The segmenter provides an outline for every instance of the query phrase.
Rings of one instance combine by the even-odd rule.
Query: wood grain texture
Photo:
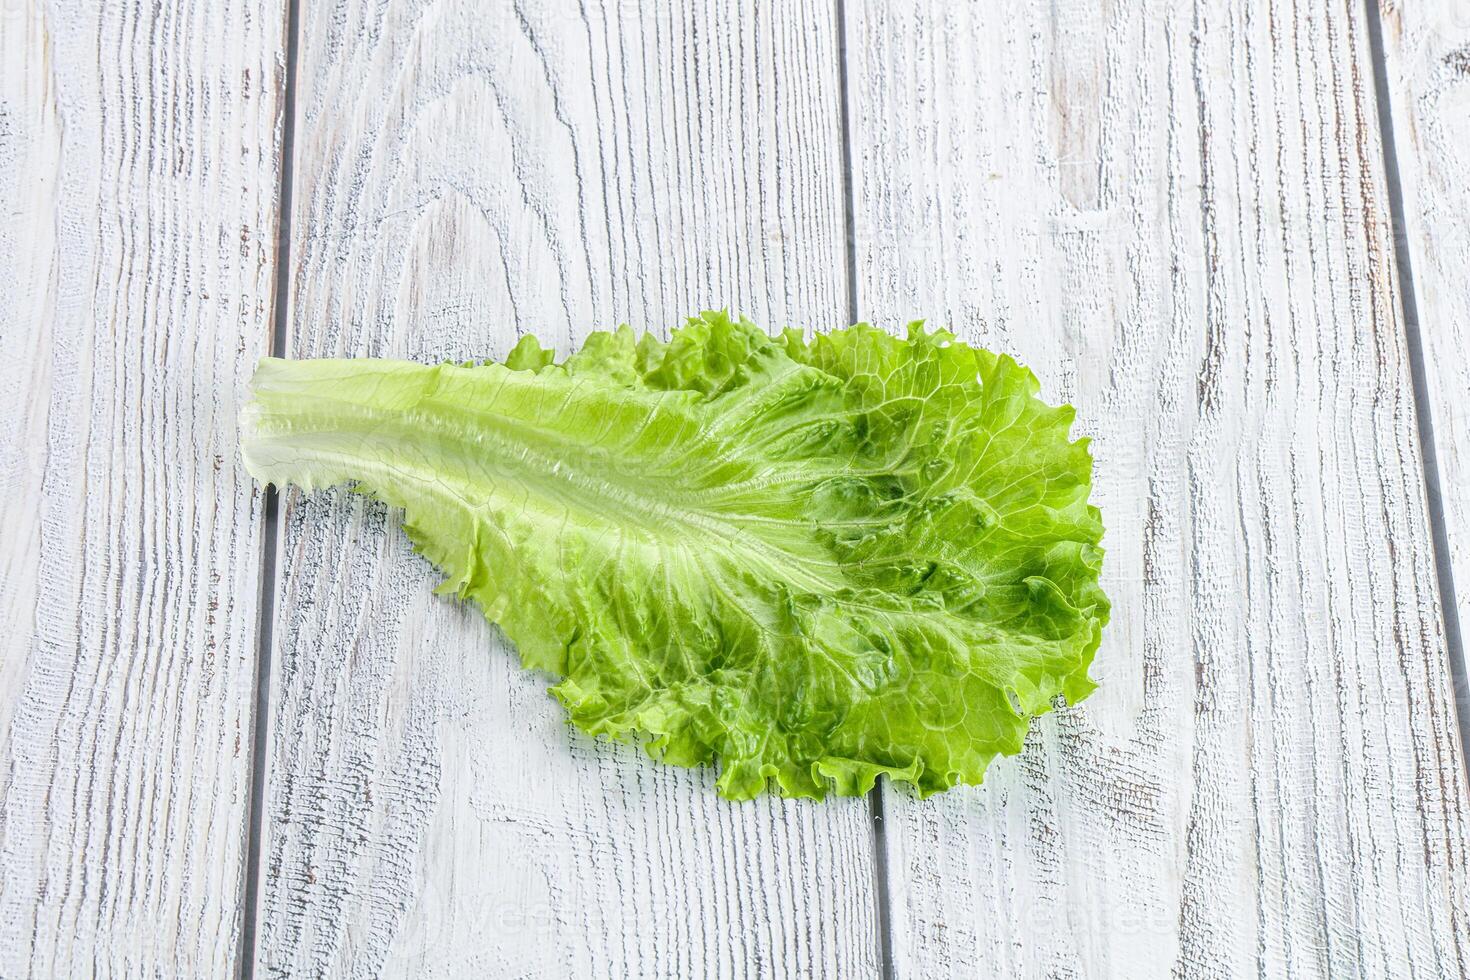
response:
[[[224,976],[234,968],[240,924],[261,550],[258,495],[237,461],[235,417],[246,379],[268,340],[273,275],[282,13],[266,4],[200,3],[153,5],[0,5],[0,330],[6,349],[0,365],[0,736],[0,976]]]
[[[1470,822],[1431,552],[1363,9],[1348,3],[1191,4],[864,3],[847,8],[860,313],[888,326],[922,312],[1032,365],[1052,398],[1074,401],[1095,449],[1115,620],[1098,658],[1099,694],[1036,724],[1023,757],[997,764],[987,785],[922,803],[887,794],[889,875],[897,976],[1165,977],[1308,976],[1445,977],[1470,971]]]
[[[425,360],[505,354],[524,331],[566,347],[620,320],[664,331],[696,309],[729,305],[774,328],[807,316],[809,326],[835,327],[847,316],[837,54],[832,9],[788,5],[755,15],[728,4],[343,2],[302,8],[293,220],[292,356],[393,355]],[[542,677],[521,674],[506,641],[473,610],[429,594],[437,576],[409,552],[394,515],[346,494],[286,498],[258,968],[261,975],[570,976],[872,976],[877,972],[873,848],[865,801],[724,803],[715,796],[712,773],[656,766],[632,748],[595,743],[570,732]]]
[[[1411,258],[1420,338],[1447,542],[1461,631],[1470,623],[1470,444],[1470,290],[1466,284],[1466,270],[1470,268],[1470,5],[1454,0],[1427,0],[1410,4],[1383,2],[1381,8],[1388,86],[1398,148],[1399,176],[1406,210],[1403,229]],[[1470,694],[1462,677],[1456,701],[1463,720],[1470,707]]]

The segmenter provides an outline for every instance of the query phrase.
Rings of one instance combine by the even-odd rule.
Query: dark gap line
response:
[[[835,27],[837,35],[839,102],[844,201],[845,207],[844,228],[847,286],[847,326],[858,322],[859,313],[855,222],[855,195],[850,128],[850,116],[848,94],[845,0],[835,0]]]
[[[270,702],[274,638],[275,599],[280,551],[280,495],[273,485],[264,489],[261,569],[254,716],[251,750],[252,767],[249,791],[246,857],[242,903],[242,921],[239,972],[240,980],[253,980],[258,927],[257,912],[262,868]],[[287,348],[291,252],[290,248],[294,145],[295,92],[298,54],[299,13],[297,0],[286,0],[285,69],[281,108],[282,118],[273,308],[269,349],[272,356],[283,357]]]
[[[859,322],[854,172],[848,88],[847,55],[847,36],[844,0],[834,0],[837,43],[839,102],[844,201],[844,228],[847,286],[847,324]],[[882,781],[877,781],[867,797],[872,834],[877,940],[880,975],[884,980],[893,980],[895,974],[892,948],[891,909]]]
[[[893,980],[895,975],[892,949],[891,928],[892,907],[888,881],[886,831],[882,783],[877,780],[868,797],[870,819],[872,827],[875,869],[875,903],[877,907],[877,922],[879,963],[881,975],[885,980]]]
[[[1420,445],[1433,556],[1454,695],[1453,701],[1463,758],[1470,773],[1470,713],[1466,709],[1470,691],[1447,533],[1424,354],[1396,144],[1382,26],[1377,0],[1364,0],[1367,22],[1380,137],[1383,154],[1399,292]]]

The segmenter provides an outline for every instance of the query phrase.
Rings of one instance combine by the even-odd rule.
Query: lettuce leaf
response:
[[[1019,752],[1030,717],[1048,710],[1058,694],[1074,704],[1094,690],[1087,673],[1110,609],[1098,583],[1103,525],[1088,499],[1092,464],[1086,440],[1068,440],[1074,410],[1042,403],[1034,376],[1015,362],[913,323],[902,340],[863,324],[806,340],[795,330],[773,339],[742,319],[707,311],[663,341],[628,329],[591,334],[581,350],[560,363],[528,335],[502,363],[424,365],[387,360],[263,360],[244,419],[244,457],[257,479],[309,489],[346,482],[402,510],[409,539],[446,575],[443,589],[474,601],[517,644],[523,664],[561,678],[552,689],[578,727],[590,733],[640,741],[655,758],[687,767],[719,761],[718,789],[729,799],[750,799],[769,787],[786,796],[862,795],[882,772],[926,795],[962,782],[978,783],[993,756]]]

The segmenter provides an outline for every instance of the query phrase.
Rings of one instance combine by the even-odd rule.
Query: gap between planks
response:
[[[845,0],[834,0],[834,24],[837,48],[838,87],[847,289],[847,324],[856,324],[860,318],[859,308],[856,239],[856,210],[850,117]],[[888,861],[882,785],[880,776],[868,794],[873,846],[876,943],[880,976],[885,980],[891,980],[895,977],[891,925],[892,908],[888,880]]]
[[[253,980],[257,939],[259,895],[263,860],[264,824],[274,632],[274,619],[280,549],[280,494],[275,486],[266,486],[264,498],[257,655],[246,844],[242,908],[241,949],[238,959],[240,980]],[[269,350],[272,357],[285,357],[289,327],[292,193],[294,162],[294,133],[299,21],[298,0],[285,0],[285,59],[281,111],[281,158],[278,165],[279,176],[275,252],[275,289]]]
[[[1444,508],[1430,396],[1418,310],[1418,304],[1397,151],[1381,15],[1378,0],[1364,0],[1381,151],[1383,158],[1398,292],[1410,372],[1428,520],[1441,615],[1451,673],[1452,697],[1464,764],[1470,776],[1470,720],[1465,701],[1470,692]]]

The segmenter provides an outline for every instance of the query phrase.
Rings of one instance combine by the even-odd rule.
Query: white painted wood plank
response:
[[[240,924],[260,576],[259,495],[237,461],[236,414],[250,370],[268,342],[273,275],[282,13],[267,3],[56,5],[9,3],[0,12],[0,371],[0,898],[0,976],[225,976],[235,968]]]
[[[1470,624],[1470,290],[1465,282],[1470,263],[1470,5],[1460,0],[1421,0],[1410,5],[1387,1],[1380,5],[1389,92],[1397,144],[1400,183],[1406,211],[1404,232],[1409,250],[1440,491],[1459,626],[1462,631]],[[1457,701],[1464,731],[1465,712],[1470,712],[1470,691],[1460,686]]]
[[[562,347],[621,320],[662,330],[700,308],[730,304],[767,325],[837,326],[847,316],[837,54],[833,10],[790,5],[756,15],[733,5],[374,3],[349,1],[303,7],[293,229],[293,356],[394,355],[426,360],[505,354],[523,331]],[[877,972],[873,849],[865,801],[726,803],[715,796],[712,773],[656,766],[631,748],[598,744],[569,731],[542,678],[520,674],[506,641],[473,610],[429,594],[436,575],[410,554],[393,515],[348,495],[289,496],[286,501],[259,967],[267,975],[870,976]]]
[[[987,785],[921,803],[886,794],[896,973],[899,977],[1458,976],[1470,968],[1470,824],[1426,519],[1412,395],[1395,276],[1363,8],[1347,3],[1195,4],[859,3],[847,9],[860,312],[886,325],[923,313],[1032,364],[1052,398],[1074,400],[1094,441],[1115,618],[1097,662],[1102,688],[1093,700],[1036,724],[1023,757],[997,764]]]

